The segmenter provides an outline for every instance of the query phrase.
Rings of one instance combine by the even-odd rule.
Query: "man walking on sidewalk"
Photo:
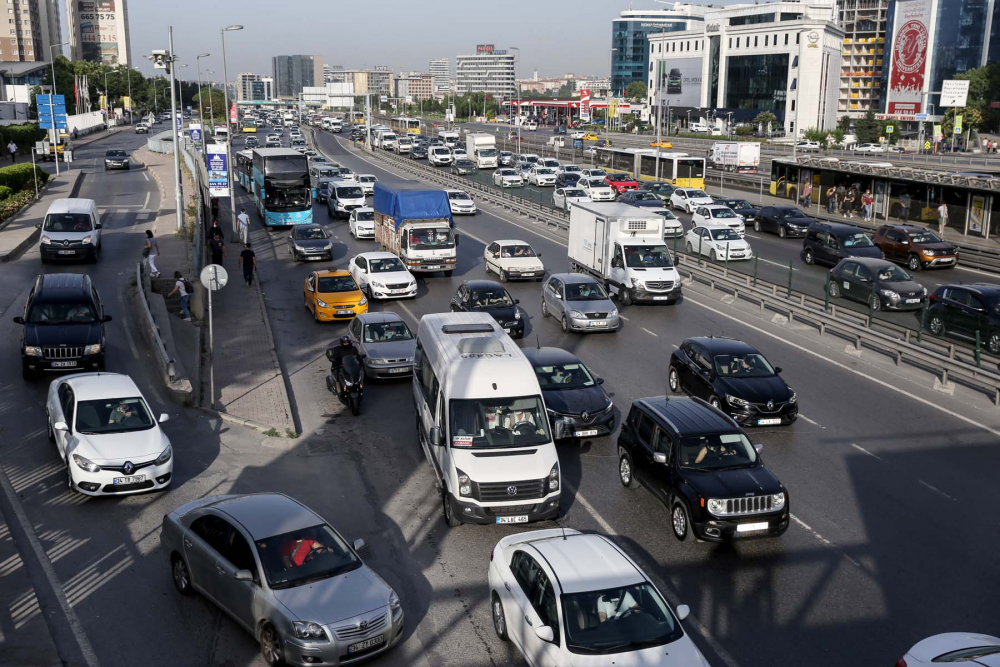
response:
[[[227,254],[225,245],[221,233],[215,233],[210,243],[210,249],[212,256],[212,264],[222,265],[223,259]]]
[[[245,244],[249,242],[249,237],[250,219],[243,208],[241,208],[241,212],[237,217],[241,241]]]
[[[168,298],[175,293],[179,293],[180,305],[184,321],[191,322],[191,315],[189,310],[190,292],[188,291],[189,283],[184,279],[179,271],[175,271],[175,285],[173,289],[168,295]]]
[[[949,217],[947,204],[942,201],[937,210],[939,225],[939,235],[943,235],[945,229],[948,223]]]
[[[16,163],[17,145],[11,140],[8,145],[7,148],[10,154],[12,161],[12,163]]]
[[[253,274],[257,267],[255,254],[251,247],[250,243],[246,241],[244,249],[239,256],[238,263],[242,268],[245,282],[248,288],[253,285]]]

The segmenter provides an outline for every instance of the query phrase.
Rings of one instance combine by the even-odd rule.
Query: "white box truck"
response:
[[[711,160],[716,168],[739,173],[757,173],[760,162],[760,144],[756,142],[715,142],[712,147]]]
[[[499,154],[496,146],[495,136],[488,133],[468,133],[466,136],[467,145],[466,150],[468,158],[475,163],[479,169],[488,168],[496,168],[498,165]]]
[[[458,131],[445,130],[443,129],[438,131],[438,136],[449,148],[455,148],[458,144],[460,140],[460,135]]]
[[[568,252],[570,271],[590,274],[604,281],[609,293],[617,295],[622,304],[627,306],[634,302],[665,302],[673,305],[682,295],[681,280],[670,253],[663,240],[663,218],[627,204],[610,203],[577,203],[571,208]]]

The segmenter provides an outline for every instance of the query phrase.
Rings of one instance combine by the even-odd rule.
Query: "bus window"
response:
[[[612,166],[615,171],[620,171],[632,173],[635,167],[635,155],[631,153],[612,151]]]

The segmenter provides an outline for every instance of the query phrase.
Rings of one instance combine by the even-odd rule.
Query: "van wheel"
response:
[[[454,516],[452,509],[452,505],[450,501],[450,494],[446,491],[442,494],[443,502],[443,510],[444,518],[448,527],[458,527],[462,522],[458,518]]]
[[[445,277],[452,277],[454,271],[452,270],[445,270],[444,273]]]
[[[922,265],[919,257],[915,254],[911,254],[908,258],[907,265],[910,270],[914,272],[920,271],[922,269]]]
[[[627,488],[637,488],[638,484],[634,477],[634,470],[630,456],[623,449],[619,448],[619,477],[623,486]]]
[[[623,306],[628,306],[632,305],[633,300],[630,288],[626,287],[620,287],[619,290],[619,297]]]
[[[931,333],[936,336],[943,336],[945,332],[945,328],[943,320],[939,315],[932,315],[928,326]],[[991,340],[996,337],[997,334],[992,334]]]
[[[675,500],[671,514],[671,524],[674,534],[678,541],[682,542],[686,541],[689,535],[689,517],[687,511],[682,502]]]
[[[838,283],[831,281],[829,288],[829,296],[832,298],[840,298],[840,288]]]
[[[806,249],[803,255],[804,262],[808,265],[814,265],[814,260],[812,252],[810,249]]]

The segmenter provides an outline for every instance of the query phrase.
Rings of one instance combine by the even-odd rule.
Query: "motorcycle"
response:
[[[363,397],[363,387],[364,373],[360,356],[351,355],[344,358],[339,367],[331,366],[331,374],[325,377],[328,390],[335,394],[341,402],[349,407],[353,415],[359,415],[361,401]],[[332,350],[327,350],[327,357],[333,362]]]

